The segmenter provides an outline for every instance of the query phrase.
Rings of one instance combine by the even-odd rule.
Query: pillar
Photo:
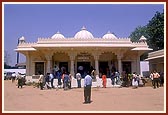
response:
[[[121,75],[122,71],[122,60],[121,62],[122,55],[121,54],[117,54],[118,64],[118,71]]]
[[[139,51],[137,57],[136,63],[137,61],[137,72],[136,70],[137,74],[140,74],[140,58]]]
[[[45,55],[47,62],[47,71],[45,72],[50,73],[51,73],[51,67],[52,55]]]
[[[26,54],[26,76],[30,76],[30,56],[28,52]]]
[[[97,54],[93,54],[95,61],[95,65],[96,73],[95,71],[96,75],[99,75],[99,63],[98,65],[99,55]]]
[[[77,54],[75,53],[69,53],[70,61],[71,65],[70,63],[70,73],[73,77],[75,73],[74,72],[74,61]]]

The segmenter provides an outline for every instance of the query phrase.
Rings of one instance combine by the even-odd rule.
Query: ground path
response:
[[[2,105],[4,107],[4,111],[8,111],[12,112],[17,111],[29,112],[30,111],[44,111],[65,112],[69,111],[88,112],[99,112],[103,111],[107,112],[111,112],[120,111],[118,112],[127,111],[143,111],[141,112],[150,111],[156,111],[156,112],[160,111],[164,112],[164,87],[159,87],[161,88],[154,89],[151,87],[140,87],[137,89],[132,89],[131,87],[127,88],[123,87],[124,88],[114,88],[110,87],[106,88],[92,88],[92,101],[94,101],[90,104],[83,104],[84,99],[83,96],[83,88],[74,88],[70,90],[65,91],[62,89],[41,90],[37,88],[33,88],[33,86],[23,86],[23,88],[22,89],[18,89],[15,83],[11,83],[11,81],[4,81],[4,106]]]

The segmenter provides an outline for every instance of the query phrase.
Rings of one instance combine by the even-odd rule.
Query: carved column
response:
[[[137,60],[136,58],[137,66],[137,72],[136,70],[137,74],[140,74],[140,55],[138,51],[137,54]]]
[[[47,54],[46,56],[45,54],[45,57],[47,61],[47,71],[45,72],[50,73],[51,73],[52,66],[51,68],[52,55],[51,54]]]
[[[27,51],[26,56],[26,76],[30,76],[30,62],[31,64],[30,60],[31,62],[30,58],[31,58],[29,53]]]
[[[122,61],[121,60],[123,56],[122,54],[117,54],[118,64],[118,71],[121,75],[122,71]]]
[[[98,63],[99,59],[99,55],[101,54],[97,53],[93,53],[93,54],[95,61],[95,65],[96,73],[95,71],[96,75],[99,75],[99,64]]]
[[[74,75],[74,61],[77,54],[75,53],[69,53],[70,60],[71,64],[70,72],[73,77]]]

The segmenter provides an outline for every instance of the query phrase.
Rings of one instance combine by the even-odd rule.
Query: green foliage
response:
[[[149,36],[149,37],[148,41],[147,41],[150,47],[153,48],[154,51],[157,50],[163,49],[164,47],[164,13],[162,13],[156,12],[155,16],[151,19],[147,25],[147,32]]]
[[[128,37],[131,38],[132,43],[133,42],[138,42],[140,38],[142,35],[147,38],[149,36],[145,33],[148,33],[146,32],[147,30],[146,26],[139,26],[131,33],[132,34]]]
[[[147,25],[143,26],[139,26],[131,33],[129,37],[130,37],[132,42],[135,42],[139,41],[139,40],[142,35],[147,38],[147,43],[151,49],[152,48],[155,52],[155,50],[159,50],[164,48],[164,12],[162,13],[156,12],[156,13],[152,19],[151,19]]]

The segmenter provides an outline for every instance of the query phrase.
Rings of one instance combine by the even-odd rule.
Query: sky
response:
[[[62,34],[67,38],[74,37],[76,33],[80,31],[83,26],[90,32],[92,33],[94,37],[101,37],[109,31],[113,33],[120,38],[126,38],[134,31],[136,27],[141,26],[145,26],[153,17],[157,11],[163,12],[164,8],[164,4],[129,4],[131,3],[123,4],[115,4],[111,3],[105,4],[67,4],[50,4],[4,4],[4,14],[3,18],[4,22],[4,34],[3,38],[4,40],[4,49],[8,55],[8,64],[12,66],[16,65],[16,52],[13,50],[17,48],[18,39],[24,35],[26,42],[37,42],[38,38],[49,38],[53,36],[58,31]],[[25,62],[25,56],[20,54],[19,62]]]

